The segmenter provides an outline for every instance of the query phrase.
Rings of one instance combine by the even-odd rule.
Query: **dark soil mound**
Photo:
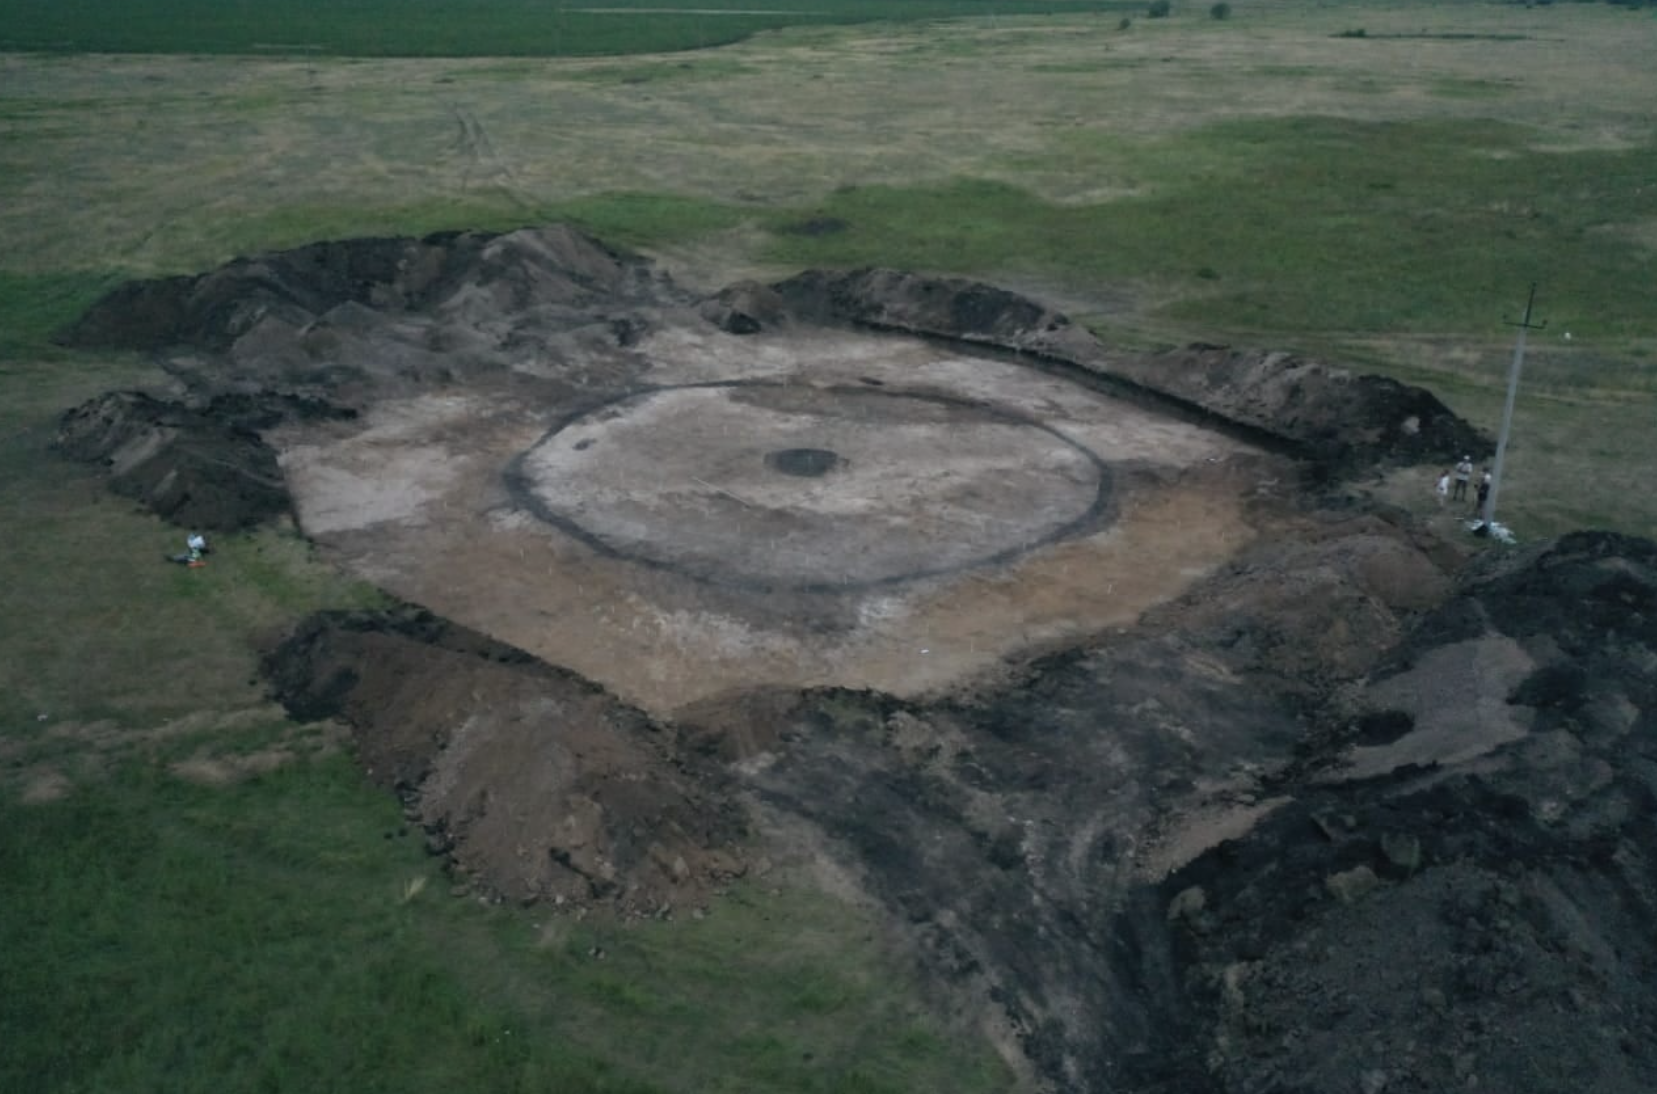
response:
[[[1116,373],[1225,418],[1275,433],[1294,442],[1315,459],[1340,473],[1378,462],[1451,464],[1465,454],[1480,460],[1494,453],[1493,442],[1455,415],[1430,391],[1378,376],[1364,375],[1286,354],[1195,345],[1174,352],[1136,360],[1112,356],[1111,368]]]
[[[1174,1091],[1198,1076],[1226,1091],[1277,1089],[1423,1091],[1472,1088],[1535,1092],[1602,1091],[1629,1094],[1657,1089],[1657,669],[1657,544],[1587,533],[1478,568],[1458,594],[1420,624],[1371,681],[1367,694],[1425,693],[1451,654],[1485,643],[1510,643],[1524,654],[1510,689],[1472,674],[1451,682],[1469,706],[1488,701],[1523,729],[1495,744],[1464,732],[1456,748],[1411,747],[1411,738],[1436,732],[1420,710],[1394,720],[1396,768],[1347,782],[1311,777],[1292,787],[1293,800],[1243,838],[1214,849],[1166,881],[1161,890],[1176,926],[1178,963],[1192,1003],[1184,1077],[1165,1086]]]
[[[449,233],[419,239],[364,239],[324,243],[235,261],[205,275],[130,284],[113,291],[59,337],[75,347],[114,347],[152,351],[198,402],[223,394],[294,395],[363,408],[377,400],[478,378],[514,377],[558,397],[591,385],[591,376],[576,375],[559,385],[560,360],[590,357],[594,347],[619,351],[635,342],[653,307],[685,303],[670,281],[638,257],[625,255],[566,225],[501,234]],[[606,381],[617,382],[636,374],[640,366],[618,351]]]
[[[1252,439],[1268,437],[1317,462],[1326,473],[1343,474],[1377,462],[1449,464],[1468,454],[1480,459],[1494,450],[1491,442],[1425,390],[1377,376],[1363,376],[1282,353],[1232,351],[1225,347],[1196,345],[1169,354],[1137,355],[1114,352],[1062,315],[1014,293],[977,282],[936,278],[893,270],[868,269],[844,273],[808,271],[773,287],[797,314],[820,322],[846,322],[964,340],[1030,353],[1148,393],[1177,408],[1196,411],[1209,420],[1238,426]]]
[[[250,527],[287,510],[289,502],[274,452],[264,444],[257,433],[236,423],[239,415],[192,409],[132,392],[120,392],[103,395],[66,413],[61,420],[56,447],[71,458],[107,466],[110,488],[179,525],[210,531],[231,531]]]
[[[1332,518],[1305,529],[1295,543],[1267,543],[1137,629],[1095,647],[1067,652],[1031,665],[1013,685],[964,700],[918,706],[871,695],[815,694],[780,715],[776,695],[763,697],[757,716],[771,723],[781,758],[751,777],[771,806],[811,818],[853,862],[914,938],[936,973],[957,990],[969,985],[996,1002],[1038,1070],[1060,1090],[1127,1091],[1155,1076],[1181,1044],[1172,1027],[1186,1013],[1188,991],[1169,941],[1161,891],[1135,881],[1160,833],[1208,810],[1247,816],[1250,806],[1269,797],[1264,776],[1292,763],[1307,734],[1306,712],[1360,679],[1378,662],[1410,616],[1449,591],[1449,579],[1407,532],[1375,519]],[[702,716],[701,741],[724,716],[739,740],[766,740],[734,705]]]
[[[783,321],[787,315],[787,307],[782,297],[771,288],[752,281],[743,281],[721,290],[701,303],[699,312],[703,318],[729,333],[741,335],[754,333]]]
[[[1017,294],[979,282],[961,279],[942,279],[887,269],[866,269],[848,272],[810,270],[772,286],[774,290],[797,314],[824,322],[848,322],[986,343],[1000,347],[1062,353],[1067,338],[1079,335],[1078,348],[1085,348],[1091,339],[1071,325],[1067,318]]]
[[[579,308],[609,306],[635,295],[653,281],[642,263],[566,226],[512,233],[450,232],[422,238],[371,238],[317,243],[291,250],[236,260],[207,274],[128,283],[111,292],[58,337],[67,346],[155,350],[181,346],[223,352],[266,323],[300,329],[339,308],[352,304],[379,312],[435,313],[487,302],[502,313],[548,305]]]
[[[451,233],[419,239],[365,239],[325,243],[236,261],[202,276],[130,283],[109,294],[59,337],[70,346],[152,350],[188,393],[177,403],[131,393],[96,399],[66,414],[59,448],[73,457],[111,466],[111,486],[177,523],[216,529],[244,528],[288,507],[275,457],[259,434],[285,421],[353,413],[388,398],[481,377],[518,383],[540,400],[590,399],[622,391],[642,367],[627,351],[649,319],[623,313],[679,299],[671,284],[641,260],[613,250],[569,227],[507,234]],[[590,360],[596,349],[613,357],[597,370],[557,366],[564,358]]]
[[[1034,1065],[1057,1089],[1097,1091],[1434,1091],[1471,1088],[1542,1092],[1657,1090],[1657,675],[1657,545],[1588,533],[1476,568],[1455,592],[1403,535],[1359,520],[1338,525],[1301,551],[1263,550],[1131,635],[1035,664],[1018,684],[970,701],[924,706],[846,692],[758,696],[746,719],[740,703],[705,711],[688,737],[708,752],[775,751],[781,758],[749,775],[768,807],[811,818],[908,929],[936,975],[953,986],[976,985],[1006,1014]]]
[[[693,777],[672,754],[665,729],[594,685],[492,640],[417,610],[370,613],[331,613],[312,618],[268,657],[266,666],[278,696],[297,718],[341,717],[352,726],[360,760],[373,778],[402,797],[408,817],[426,830],[430,849],[449,858],[458,875],[486,894],[509,900],[607,907],[624,914],[652,914],[704,903],[710,891],[745,870],[738,843],[744,833],[742,815],[718,789],[718,779]]]

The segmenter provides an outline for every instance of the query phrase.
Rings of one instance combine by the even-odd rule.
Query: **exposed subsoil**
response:
[[[64,450],[112,464],[112,484],[177,521],[239,528],[288,507],[320,549],[418,607],[313,617],[268,656],[270,680],[295,717],[345,719],[366,771],[394,793],[464,885],[488,896],[644,916],[709,906],[733,877],[831,863],[887,915],[950,1010],[979,1014],[1030,1086],[1063,1091],[1653,1091],[1657,1072],[1657,544],[1596,532],[1476,556],[1350,486],[1378,466],[1483,454],[1489,444],[1426,392],[1283,355],[1203,347],[1140,357],[1113,350],[1041,305],[988,286],[887,271],[816,273],[693,299],[647,264],[565,228],[319,245],[113,293],[64,337],[155,351],[188,394],[178,402],[121,392],[65,415]]]

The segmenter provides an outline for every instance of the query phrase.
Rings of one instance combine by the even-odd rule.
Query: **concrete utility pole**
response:
[[[1544,329],[1547,323],[1533,324],[1531,320],[1537,285],[1532,282],[1523,319],[1518,324],[1508,324],[1518,327],[1517,343],[1509,374],[1508,386],[1492,474],[1490,490],[1480,515],[1485,531],[1489,531],[1496,508],[1497,499],[1503,475],[1506,451],[1510,434],[1518,384],[1522,367],[1528,329]]]

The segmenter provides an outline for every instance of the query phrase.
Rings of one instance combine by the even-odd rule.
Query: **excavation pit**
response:
[[[1267,353],[1198,346],[1160,356],[1115,352],[1033,301],[990,287],[879,270],[739,285],[703,300],[571,229],[329,244],[241,261],[208,276],[125,286],[78,324],[77,337],[163,352],[191,405],[116,394],[66,415],[60,447],[111,468],[113,485],[162,512],[184,495],[224,502],[226,528],[259,520],[284,484],[300,527],[322,555],[408,603],[396,610],[317,614],[267,659],[272,684],[295,717],[345,719],[358,757],[480,896],[657,918],[704,906],[746,872],[773,884],[817,883],[882,910],[890,938],[916,955],[952,1012],[981,1017],[1012,1061],[1051,1090],[1208,1089],[1208,1069],[1285,1052],[1318,1089],[1348,1088],[1373,1061],[1374,1007],[1329,1026],[1330,1001],[1378,991],[1412,1015],[1448,946],[1479,980],[1508,975],[1473,913],[1547,969],[1562,938],[1652,907],[1638,858],[1589,849],[1650,840],[1634,766],[1616,783],[1611,760],[1651,749],[1631,716],[1652,693],[1650,639],[1626,606],[1651,600],[1652,547],[1593,535],[1455,586],[1456,547],[1340,488],[1339,469],[1387,458],[1481,451],[1473,432],[1424,392]],[[1208,1049],[1238,1031],[1227,970],[1249,967],[1248,1005],[1273,1019],[1234,1061]],[[1514,1027],[1511,995],[1477,992],[1455,1002],[1482,1030]],[[1531,909],[1566,932],[1511,927],[1521,891],[1587,895]],[[1391,1058],[1409,1058],[1424,1026],[1410,1018],[1387,1025]],[[1530,1007],[1532,1044],[1561,1028],[1551,993]],[[1620,994],[1613,962],[1596,979],[1600,1013]],[[1571,1029],[1612,1060],[1603,1022]],[[1595,1090],[1650,1090],[1649,1081],[1595,1078]],[[1408,952],[1391,989],[1371,975]],[[1637,967],[1649,931],[1625,931]],[[1579,974],[1578,947],[1550,980]]]
[[[660,717],[719,695],[760,687],[843,686],[915,697],[963,685],[1015,656],[1125,625],[1223,564],[1258,534],[1250,500],[1290,476],[1281,455],[1157,399],[1125,399],[1103,374],[1008,350],[1034,337],[1098,351],[1061,317],[992,286],[932,282],[880,271],[836,283],[809,274],[774,287],[743,285],[697,300],[653,267],[562,226],[511,233],[328,244],[240,261],[205,278],[128,285],[82,319],[73,337],[154,348],[199,402],[218,398],[273,450],[300,529],[326,556],[397,597],[585,676]],[[161,467],[132,471],[134,487],[165,480]]]

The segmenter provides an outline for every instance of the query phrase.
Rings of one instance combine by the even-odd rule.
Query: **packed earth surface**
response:
[[[1487,455],[1491,444],[1427,392],[1284,354],[1196,345],[1157,353],[1118,351],[1039,303],[990,286],[887,270],[819,271],[700,296],[649,263],[562,225],[511,232],[325,243],[116,290],[61,335],[68,344],[153,352],[173,380],[168,390],[111,393],[64,414],[60,450],[108,466],[111,486],[179,524],[215,532],[290,518],[327,561],[377,584],[402,608],[312,616],[271,648],[265,663],[273,689],[297,719],[343,718],[367,773],[394,794],[467,891],[589,915],[718,914],[719,890],[738,876],[782,876],[876,908],[951,1015],[976,1023],[1033,1091],[1397,1092],[1463,1090],[1650,1092],[1657,1079],[1657,544],[1590,531],[1510,550],[1384,504],[1365,486],[1387,472]]]

